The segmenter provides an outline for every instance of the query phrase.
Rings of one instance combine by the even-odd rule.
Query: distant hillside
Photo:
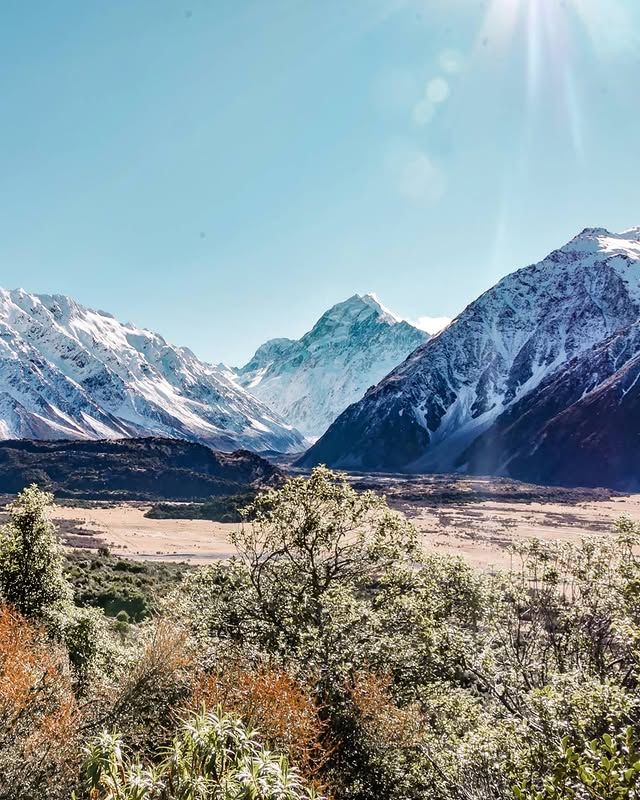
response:
[[[282,479],[282,473],[266,460],[250,452],[241,450],[230,453],[216,452],[205,446],[179,440],[155,438],[90,441],[52,441],[12,440],[0,441],[0,493],[15,493],[32,482],[53,492],[58,498],[144,500],[200,500],[215,496],[242,494],[260,487],[276,484]]]
[[[458,461],[473,473],[506,474],[525,480],[563,485],[608,486],[623,491],[637,492],[640,487],[640,322],[637,322],[571,361],[546,379],[535,392],[525,396],[504,414],[461,455]]]

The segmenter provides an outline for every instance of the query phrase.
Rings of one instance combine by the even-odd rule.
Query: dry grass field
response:
[[[519,540],[534,537],[546,540],[578,540],[584,537],[609,533],[616,518],[624,514],[640,520],[640,495],[619,495],[600,490],[572,490],[531,486],[511,481],[451,476],[391,477],[353,475],[352,482],[362,488],[371,488],[386,495],[391,505],[406,514],[421,532],[425,547],[429,550],[460,555],[479,568],[486,570],[507,566],[510,560],[509,546]],[[102,504],[84,508],[62,504],[56,506],[54,517],[71,545],[107,546],[113,553],[132,558],[206,563],[212,560],[228,558],[233,552],[228,536],[235,525],[201,520],[157,520],[144,517],[149,505],[137,503],[110,505]]]
[[[200,520],[158,520],[144,517],[150,506],[139,503],[124,503],[112,505],[102,504],[92,507],[82,508],[57,504],[52,517],[63,531],[73,534],[75,545],[82,544],[77,535],[79,531],[89,535],[92,543],[108,547],[113,553],[135,559],[150,559],[206,563],[212,560],[229,558],[233,551],[228,538],[233,525]]]
[[[362,488],[371,488],[386,495],[390,505],[406,514],[421,533],[426,550],[444,552],[461,556],[480,569],[487,570],[509,566],[511,545],[526,539],[577,541],[585,537],[608,534],[612,531],[615,520],[624,515],[640,520],[640,494],[624,495],[600,489],[569,489],[557,487],[541,487],[510,480],[443,475],[413,477],[403,476],[353,476],[354,483]]]

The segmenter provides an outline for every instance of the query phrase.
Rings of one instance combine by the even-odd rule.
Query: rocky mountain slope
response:
[[[429,341],[343,413],[301,460],[303,466],[324,462],[335,466],[381,470],[430,471],[472,470],[495,471],[544,482],[548,477],[566,480],[572,468],[544,468],[543,452],[548,463],[555,446],[557,459],[571,460],[560,451],[562,436],[573,437],[574,449],[588,435],[593,435],[604,421],[590,414],[611,406],[629,381],[633,382],[634,358],[627,359],[624,374],[593,366],[600,359],[614,359],[621,340],[615,345],[615,334],[620,333],[634,356],[636,341],[632,327],[640,317],[640,228],[615,235],[603,229],[587,229],[539,263],[509,275],[465,309],[444,331]],[[563,381],[568,381],[565,403],[580,401],[573,410],[575,433],[567,434],[566,420],[555,423],[557,445],[546,430],[544,446],[536,443],[558,397],[558,387],[550,388],[552,379]],[[521,428],[507,436],[515,420],[522,418],[529,402],[541,417],[530,429],[523,421]],[[532,473],[515,465],[531,460],[536,451],[541,471]],[[621,414],[632,405],[635,388],[615,411]],[[507,444],[502,455],[495,439],[498,433]],[[596,348],[614,336],[601,353]],[[518,449],[520,462],[510,457]],[[475,451],[472,444],[484,434]],[[493,446],[498,451],[489,457]]]
[[[53,492],[58,498],[140,500],[202,500],[214,496],[243,494],[249,491],[278,484],[283,477],[281,472],[264,459],[248,451],[228,453],[216,452],[205,446],[175,439],[142,438],[134,439],[91,441],[44,441],[14,440],[0,441],[0,493],[14,493],[32,483]]]
[[[300,340],[276,339],[268,341],[258,349],[250,362],[236,372],[239,383],[290,423],[310,438],[318,438],[347,406],[361,398],[369,387],[375,384],[429,338],[428,334],[399,319],[381,305],[374,295],[354,296],[328,310]]]
[[[635,323],[571,361],[544,380],[537,390],[525,396],[506,412],[458,458],[458,468],[475,473],[509,475],[526,480],[564,485],[605,486],[627,491],[640,491],[640,323]]]
[[[225,451],[243,447],[255,450],[271,449],[281,451],[300,450],[304,443],[301,434],[237,385],[223,369],[199,361],[189,349],[171,346],[158,334],[120,322],[105,312],[90,310],[64,296],[31,295],[21,290],[0,290],[0,438],[69,439],[94,439],[156,435],[201,442]]]

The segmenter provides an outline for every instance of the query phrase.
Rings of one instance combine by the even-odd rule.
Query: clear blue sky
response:
[[[633,0],[2,0],[0,7],[0,285],[40,292],[59,292],[151,328],[209,360],[240,364],[267,337],[301,334],[330,305],[356,292],[375,291],[388,306],[404,316],[452,315],[508,271],[537,260],[587,225],[622,229],[640,224],[640,2]]]

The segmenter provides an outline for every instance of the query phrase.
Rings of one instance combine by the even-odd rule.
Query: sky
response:
[[[268,337],[302,335],[329,306],[357,293],[375,292],[388,307],[409,320],[453,316],[506,273],[539,260],[587,226],[622,231],[640,224],[640,8],[635,0],[77,0],[2,0],[0,7],[0,286],[61,294],[161,333],[171,342],[191,347],[203,360],[239,365]]]

